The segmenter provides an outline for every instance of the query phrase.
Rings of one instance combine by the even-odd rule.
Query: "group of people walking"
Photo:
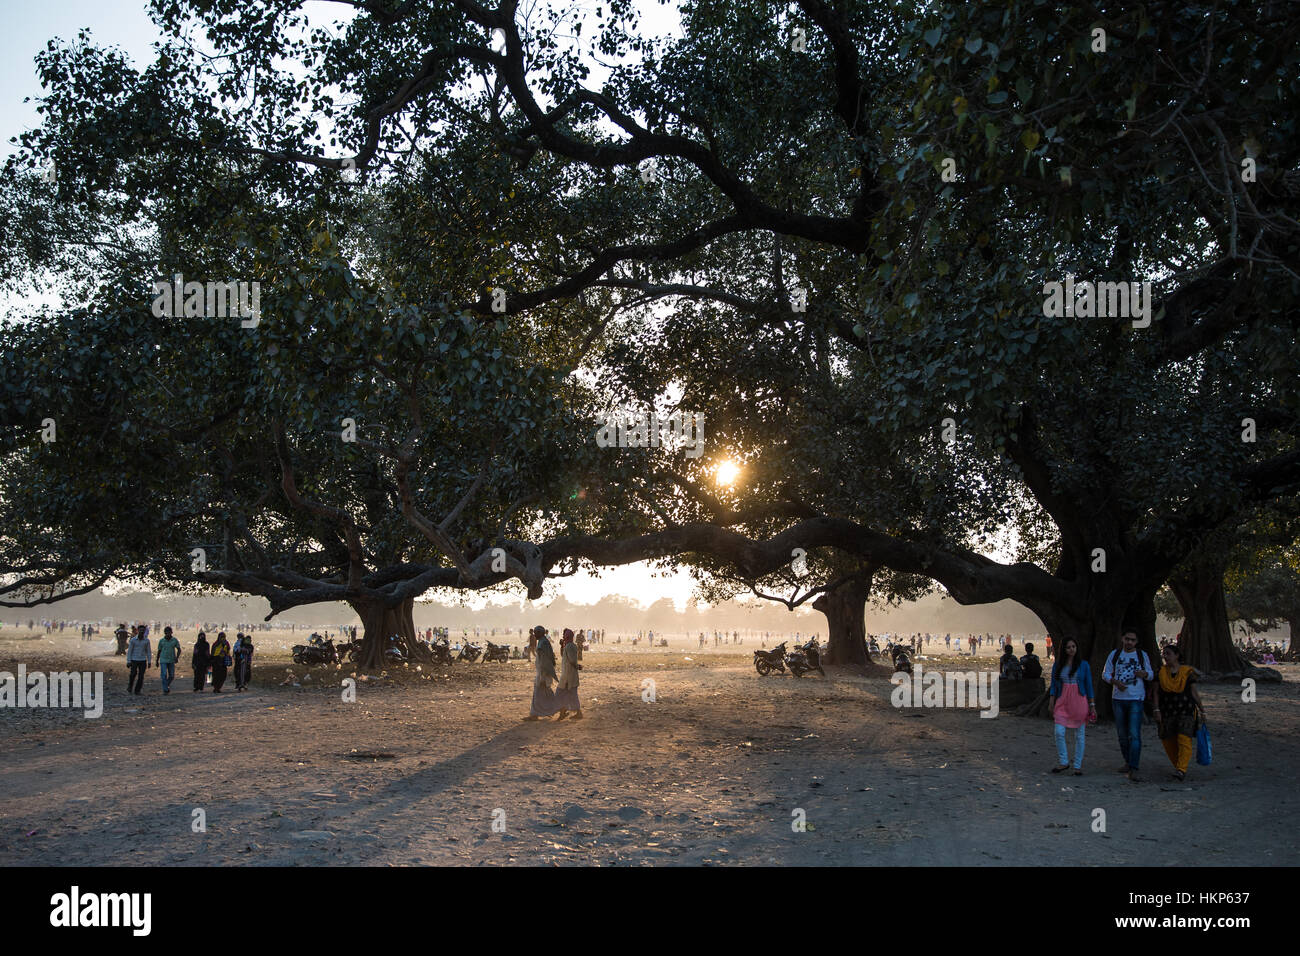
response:
[[[1139,782],[1142,747],[1142,719],[1149,690],[1152,698],[1153,712],[1162,746],[1173,767],[1173,777],[1181,782],[1186,777],[1199,729],[1206,725],[1204,706],[1197,689],[1195,669],[1183,663],[1181,647],[1170,643],[1162,649],[1163,666],[1156,673],[1147,654],[1139,649],[1136,631],[1129,630],[1122,635],[1121,646],[1107,656],[1101,679],[1112,687],[1112,701],[1119,747],[1125,763],[1117,770],[1134,782]],[[1058,764],[1051,772],[1081,775],[1087,724],[1096,721],[1095,691],[1088,662],[1081,657],[1076,640],[1067,637],[1053,666],[1048,705],[1053,717]],[[1067,734],[1074,730],[1074,763],[1070,763],[1067,745]]]
[[[529,631],[529,653],[535,664],[533,693],[529,715],[523,719],[533,721],[558,714],[557,720],[565,720],[573,711],[573,720],[583,717],[578,691],[582,652],[572,629],[565,628],[562,633],[559,658],[559,671],[557,676],[557,655],[544,627],[536,626]]]
[[[232,648],[223,630],[209,643],[205,632],[200,631],[197,637],[191,661],[194,672],[194,692],[203,691],[209,671],[214,694],[220,693],[233,666],[236,691],[246,691],[251,680],[252,664],[255,648],[251,635],[237,633],[235,644]]]
[[[250,684],[255,646],[251,636],[239,633],[232,648],[223,630],[210,643],[205,632],[199,631],[192,653],[193,692],[203,692],[210,677],[214,693],[220,693],[233,666],[236,690],[245,691]],[[128,692],[135,695],[142,694],[145,672],[153,662],[159,667],[163,694],[169,694],[175,677],[175,667],[181,656],[181,647],[170,626],[165,627],[155,655],[145,625],[133,629],[125,647],[128,670]],[[124,624],[118,628],[119,641],[126,632]]]

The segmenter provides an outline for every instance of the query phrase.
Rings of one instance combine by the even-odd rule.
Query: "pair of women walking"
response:
[[[1173,777],[1181,782],[1185,778],[1195,746],[1194,739],[1200,727],[1205,725],[1203,704],[1197,690],[1195,669],[1182,663],[1182,651],[1176,644],[1163,648],[1164,665],[1155,676],[1153,692],[1153,713],[1164,750],[1174,769]],[[1075,776],[1081,775],[1087,723],[1096,721],[1095,696],[1088,662],[1081,659],[1076,641],[1068,638],[1053,669],[1048,704],[1053,715],[1058,764],[1051,772],[1062,773],[1072,768]],[[1136,633],[1125,632],[1123,647],[1108,658],[1105,679],[1120,688],[1140,690],[1153,675],[1144,669],[1145,655],[1135,654]],[[1117,727],[1125,760],[1124,772],[1137,781],[1137,758],[1140,753],[1140,712],[1133,728],[1125,727],[1117,708]],[[1114,662],[1127,654],[1134,657],[1134,663],[1121,682],[1120,668]],[[1075,757],[1071,766],[1066,743],[1066,730],[1075,730]],[[1134,698],[1139,706],[1144,695]]]
[[[572,710],[574,719],[583,719],[578,693],[580,665],[580,651],[571,629],[565,628],[562,635],[560,654],[560,667],[558,677],[556,673],[556,654],[544,627],[536,626],[530,630],[529,650],[535,662],[534,686],[530,712],[525,719],[530,721],[559,714],[558,720],[566,719]],[[552,691],[552,684],[558,685]]]

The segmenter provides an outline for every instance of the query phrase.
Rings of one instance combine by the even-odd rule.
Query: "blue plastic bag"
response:
[[[1210,736],[1207,728],[1203,723],[1199,728],[1196,735],[1196,759],[1198,764],[1204,766],[1210,765],[1212,761],[1212,746]]]

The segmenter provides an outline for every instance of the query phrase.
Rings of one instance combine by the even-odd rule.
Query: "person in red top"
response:
[[[1047,659],[1052,659],[1053,655],[1053,641],[1051,636],[1047,634],[1046,641],[1046,655]]]

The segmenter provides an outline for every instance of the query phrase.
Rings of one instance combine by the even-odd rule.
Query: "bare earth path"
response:
[[[620,655],[601,648],[586,654],[582,690],[586,720],[525,723],[532,673],[527,663],[456,665],[448,671],[359,685],[357,703],[342,702],[336,671],[295,687],[277,684],[286,667],[265,661],[247,694],[193,694],[186,665],[166,698],[151,669],[143,698],[128,697],[121,658],[82,661],[19,641],[0,641],[0,670],[93,667],[107,671],[107,702],[100,720],[64,712],[0,709],[0,864],[640,864],[1005,865],[1009,864],[1288,865],[1300,864],[1296,730],[1300,727],[1300,667],[1284,667],[1288,684],[1259,686],[1259,702],[1244,705],[1234,684],[1205,684],[1217,761],[1174,784],[1152,725],[1144,728],[1144,783],[1132,784],[1113,772],[1119,758],[1112,725],[1091,729],[1083,778],[1047,774],[1055,761],[1049,722],[1005,715],[982,720],[974,710],[895,710],[886,679],[757,677],[743,655],[669,650]],[[206,833],[191,832],[194,809],[206,813]],[[643,701],[644,678],[655,680],[655,702]],[[1092,830],[1095,809],[1105,810],[1106,832]],[[793,832],[796,809],[804,812],[809,828]]]

